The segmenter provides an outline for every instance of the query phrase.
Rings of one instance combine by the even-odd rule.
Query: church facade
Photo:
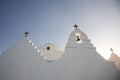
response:
[[[86,34],[76,27],[78,27],[79,26],[75,25],[75,29],[73,31],[69,36],[64,52],[60,50],[59,49],[57,46],[51,43],[46,43],[46,44],[41,46],[38,48],[33,44],[29,38],[25,35],[26,37],[20,40],[15,44],[5,51],[0,57],[0,80],[120,80],[120,72],[115,65],[114,62],[110,62],[105,60],[102,56],[98,54],[95,48],[88,38]]]

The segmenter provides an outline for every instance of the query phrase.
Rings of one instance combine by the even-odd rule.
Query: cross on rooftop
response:
[[[26,38],[29,34],[29,32],[27,31],[24,33],[25,35]]]
[[[110,49],[110,50],[113,54],[113,49],[111,48]]]
[[[78,26],[78,25],[75,24],[73,27],[75,27],[76,30]]]

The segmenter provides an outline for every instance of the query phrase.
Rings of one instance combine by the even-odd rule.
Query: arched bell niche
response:
[[[78,43],[82,43],[82,39],[80,33],[76,33],[75,36],[77,44]]]

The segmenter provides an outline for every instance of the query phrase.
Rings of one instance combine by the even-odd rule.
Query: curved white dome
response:
[[[48,46],[49,48],[50,46],[50,50],[59,50],[59,48],[55,45],[51,43],[47,43],[39,47],[39,49],[43,49],[46,50]]]
[[[46,44],[41,46],[39,49],[41,56],[43,56],[45,60],[50,61],[55,60],[59,60],[61,57],[63,53],[63,51],[59,50],[59,48],[55,45],[51,43],[46,43]]]

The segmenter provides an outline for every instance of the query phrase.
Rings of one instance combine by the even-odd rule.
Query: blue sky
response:
[[[97,49],[97,51],[103,55],[107,55],[110,53],[109,50],[112,47],[116,53],[120,53],[120,36],[119,38],[120,30],[120,1],[118,0],[0,0],[0,53],[1,53],[11,46],[13,44],[24,37],[24,32],[29,30],[30,34],[30,38],[34,44],[35,43],[39,48],[39,46],[45,44],[43,43],[51,42],[57,45],[60,49],[64,50],[66,43],[70,33],[74,30],[73,25],[75,24],[79,25],[79,29],[86,33],[91,41]]]

